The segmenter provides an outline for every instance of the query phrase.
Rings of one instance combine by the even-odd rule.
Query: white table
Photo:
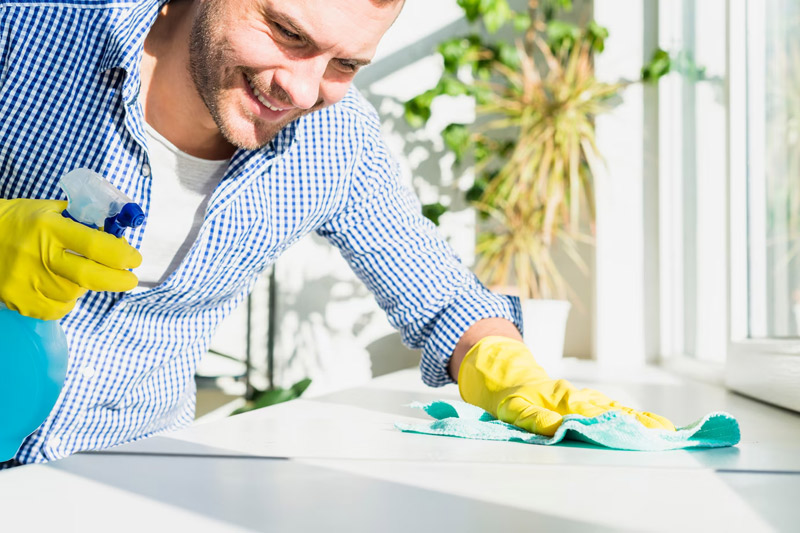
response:
[[[665,531],[793,531],[800,525],[800,415],[763,404],[710,385],[687,381],[653,368],[623,374],[576,361],[562,373],[577,385],[596,387],[615,399],[662,414],[683,426],[711,411],[724,410],[736,415],[742,428],[742,442],[735,448],[657,452],[623,452],[574,443],[548,447],[401,433],[392,426],[397,421],[420,421],[428,415],[404,406],[410,402],[459,397],[455,386],[431,390],[420,383],[417,370],[402,371],[373,380],[365,386],[311,399],[303,399],[96,453],[81,454],[46,465],[27,466],[0,473],[0,501],[4,531],[8,524],[60,531],[117,531],[184,527],[199,531],[257,530],[270,531],[519,531],[524,530],[565,531],[642,530]]]

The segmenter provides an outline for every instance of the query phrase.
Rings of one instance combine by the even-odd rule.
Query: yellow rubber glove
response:
[[[647,412],[639,412],[621,405],[596,390],[575,388],[568,381],[551,379],[522,342],[504,337],[490,336],[482,339],[471,348],[462,361],[458,378],[460,394],[465,401],[482,408],[500,420],[514,425],[533,433],[552,436],[561,424],[563,415],[576,414],[592,417],[611,410],[622,411],[634,416],[647,427],[675,430],[674,425],[666,418]]]
[[[135,287],[138,281],[135,275],[127,270],[141,265],[141,255],[123,239],[83,225],[60,215],[67,205],[66,201],[22,199],[0,199],[0,300],[9,308],[30,317],[46,320],[54,320],[63,317],[74,307],[76,300],[88,290],[99,291],[126,291]]]

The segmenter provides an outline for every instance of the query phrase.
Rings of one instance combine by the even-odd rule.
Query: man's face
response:
[[[402,0],[377,5],[370,0],[201,0],[193,23],[190,47],[190,71],[198,91],[223,135],[231,144],[244,149],[256,149],[265,145],[288,123],[307,113],[335,103],[343,98],[357,70],[372,59],[380,39],[393,22],[402,5]]]

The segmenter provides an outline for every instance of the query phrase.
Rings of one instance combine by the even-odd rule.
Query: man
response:
[[[22,444],[16,462],[45,462],[80,450],[106,447],[190,424],[194,410],[193,372],[217,325],[247,295],[257,276],[291,244],[312,229],[337,246],[412,348],[421,348],[423,381],[434,387],[457,380],[464,399],[530,431],[552,434],[565,413],[595,415],[610,409],[625,409],[650,427],[674,428],[667,419],[621,407],[601,394],[548,378],[521,342],[519,301],[486,291],[420,214],[418,201],[398,183],[398,170],[381,139],[376,113],[350,85],[357,71],[373,57],[377,44],[403,7],[400,0],[142,0],[126,2],[0,2],[0,140],[0,299],[11,308],[36,318],[61,319],[70,346],[70,365],[62,394],[46,422]],[[130,244],[60,217],[64,204],[57,183],[60,176],[77,167],[93,168],[140,204],[148,215],[146,225],[128,234]]]

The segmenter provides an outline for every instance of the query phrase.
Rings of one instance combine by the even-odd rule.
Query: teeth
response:
[[[283,109],[275,107],[268,102],[255,87],[251,79],[247,76],[245,76],[254,94],[260,103],[262,103],[264,106],[273,111],[283,111]]]

